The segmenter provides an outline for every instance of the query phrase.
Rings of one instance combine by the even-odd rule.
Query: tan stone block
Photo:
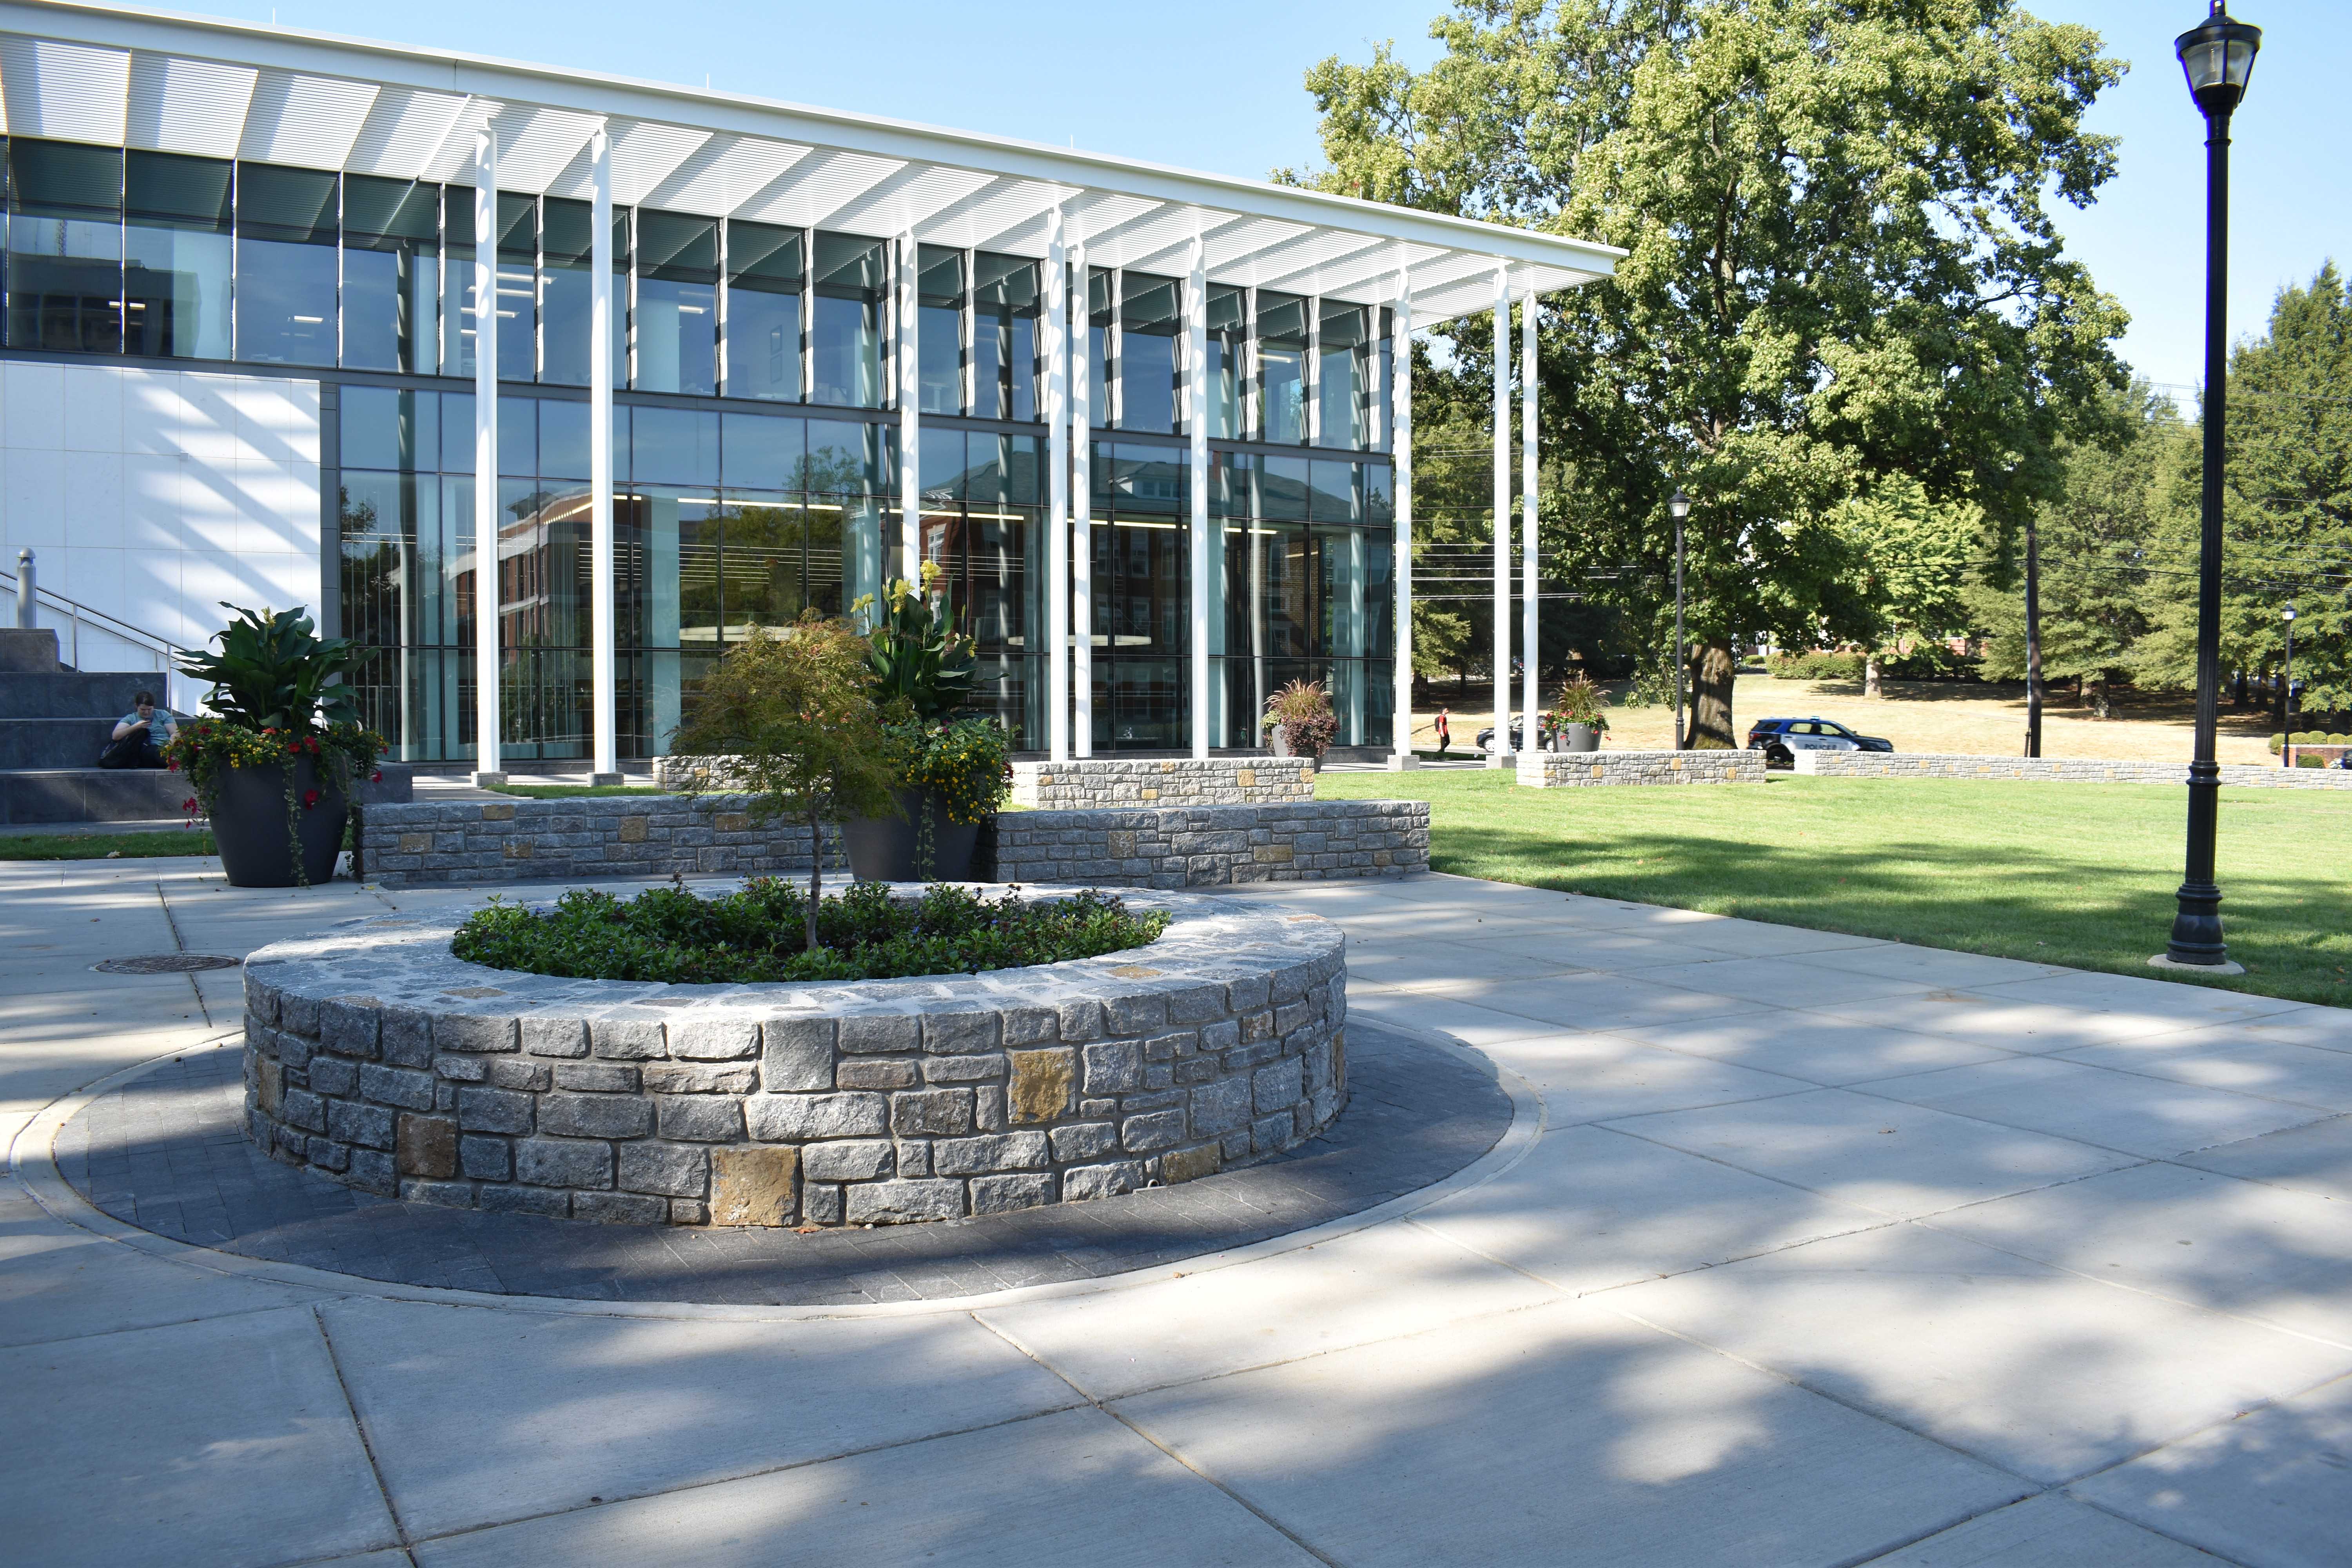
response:
[[[1311,787],[1315,778],[1315,771],[1311,764],[1301,768],[1298,775],[1300,784]]]
[[[395,1135],[397,1169],[401,1174],[435,1179],[446,1179],[455,1175],[457,1168],[457,1126],[453,1118],[404,1114],[398,1118]]]
[[[482,807],[482,819],[488,821],[512,821],[516,816],[516,805],[511,802],[485,803]]]
[[[1160,793],[1157,787],[1144,787],[1141,791],[1141,797],[1146,800],[1156,800],[1160,798]]]
[[[1279,864],[1291,862],[1295,857],[1293,847],[1286,844],[1278,844],[1257,847],[1253,853],[1254,861],[1263,864]]]
[[[1235,781],[1238,786],[1245,788],[1254,787],[1257,782],[1255,769],[1243,768],[1236,771]]]
[[[1222,1163],[1222,1146],[1216,1142],[1196,1148],[1172,1151],[1161,1156],[1161,1178],[1170,1185],[1217,1173]]]
[[[1038,1122],[1050,1121],[1068,1111],[1076,1078],[1075,1052],[1067,1047],[1010,1051],[1011,1077],[1007,1091],[1007,1120],[1015,1122]]]
[[[719,813],[715,816],[713,824],[715,831],[730,833],[750,831],[751,821],[749,813]]]
[[[534,857],[535,840],[527,838],[509,840],[501,847],[505,858],[510,860],[530,859]]]
[[[404,855],[430,853],[433,847],[433,837],[429,832],[402,833],[398,839],[398,852]]]
[[[620,842],[630,843],[640,843],[647,840],[650,818],[641,815],[625,816],[620,819],[617,837]]]
[[[799,1149],[788,1146],[713,1148],[710,1152],[710,1225],[721,1226],[779,1226],[791,1224],[795,1211],[795,1194],[799,1167]]]
[[[265,1115],[274,1118],[278,1116],[282,1102],[283,1071],[281,1063],[263,1057],[257,1064],[257,1100],[259,1108]]]

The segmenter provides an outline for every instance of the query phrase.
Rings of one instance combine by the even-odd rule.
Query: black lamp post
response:
[[[2293,637],[2296,609],[2290,601],[2283,609],[2282,616],[2284,626],[2284,675],[2281,700],[2282,723],[2282,767],[2293,766],[2292,723],[2294,706],[2294,685],[2292,674]]]
[[[2220,912],[2221,894],[2215,877],[2219,773],[2215,756],[2218,696],[2226,391],[2226,310],[2229,127],[2231,115],[2242,99],[2261,38],[2260,29],[2227,17],[2222,0],[2214,0],[2207,21],[2175,40],[2189,87],[2208,124],[2208,270],[2201,515],[2197,649],[2198,678],[2194,752],[2189,771],[2185,879],[2178,891],[2178,910],[2162,963],[2208,970],[2234,969],[2228,957]]]
[[[1673,750],[1684,750],[1683,696],[1685,635],[1685,525],[1692,505],[1688,496],[1678,487],[1669,501],[1669,510],[1675,525],[1675,604],[1674,661],[1674,727]]]

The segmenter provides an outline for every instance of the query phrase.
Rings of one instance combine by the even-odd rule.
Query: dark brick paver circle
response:
[[[67,1124],[57,1142],[58,1163],[74,1188],[115,1218],[185,1243],[395,1283],[505,1294],[618,1300],[785,1305],[862,1304],[944,1298],[1128,1272],[1283,1235],[1358,1212],[1450,1176],[1492,1147],[1510,1123],[1510,1102],[1492,1080],[1449,1053],[1359,1020],[1349,1025],[1350,1107],[1320,1136],[1276,1159],[1181,1185],[982,1218],[802,1236],[786,1230],[628,1226],[446,1209],[371,1196],[268,1159],[242,1136],[240,1051],[236,1044],[181,1057],[99,1099]]]

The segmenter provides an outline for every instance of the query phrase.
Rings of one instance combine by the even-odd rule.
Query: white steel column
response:
[[[600,124],[590,142],[592,163],[591,467],[593,784],[621,784],[617,763],[616,709],[615,586],[612,424],[614,387],[612,371],[613,314],[611,171],[608,130]]]
[[[1522,607],[1524,749],[1537,750],[1537,718],[1540,703],[1538,666],[1538,454],[1537,386],[1538,366],[1538,302],[1531,283],[1522,305],[1520,388],[1522,494],[1521,552],[1524,600]]]
[[[1062,209],[1058,205],[1050,212],[1041,346],[1046,364],[1045,416],[1048,432],[1049,454],[1045,595],[1047,647],[1045,711],[1049,757],[1058,763],[1070,757],[1070,463],[1067,258],[1064,239]]]
[[[1395,607],[1393,752],[1401,766],[1413,766],[1412,486],[1412,322],[1408,272],[1400,265],[1392,323],[1391,377],[1391,445],[1393,500]]]
[[[917,289],[917,243],[910,230],[898,236],[895,318],[896,349],[900,420],[899,461],[901,522],[901,570],[899,574],[911,584],[920,584],[919,368]]]
[[[1192,754],[1196,759],[1206,759],[1211,746],[1210,575],[1213,566],[1208,500],[1208,426],[1205,252],[1203,239],[1197,232],[1192,239],[1184,307],[1188,394],[1185,411],[1189,438],[1191,554],[1191,619]]]
[[[1511,370],[1511,326],[1507,266],[1498,263],[1494,274],[1493,434],[1493,713],[1494,739],[1486,764],[1495,767],[1507,766],[1511,754],[1509,654],[1511,645],[1510,609],[1512,566],[1510,556],[1511,489],[1509,426]]]
[[[1093,756],[1092,666],[1094,616],[1091,598],[1091,384],[1090,280],[1085,249],[1080,245],[1070,251],[1073,279],[1069,306],[1071,338],[1072,542],[1069,595],[1073,638],[1071,659],[1073,752],[1080,759]]]
[[[486,126],[475,137],[475,333],[476,375],[474,512],[475,616],[477,640],[477,786],[504,782],[500,755],[501,633],[498,486],[498,324],[496,133]]]

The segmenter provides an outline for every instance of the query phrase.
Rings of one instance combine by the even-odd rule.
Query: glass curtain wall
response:
[[[1363,449],[1368,444],[1372,390],[1370,310],[1364,306],[1324,301],[1318,322],[1316,388],[1318,419],[1315,445],[1330,448]]]
[[[340,179],[332,173],[247,163],[237,168],[236,268],[240,285],[236,314],[236,358],[254,362],[307,366],[333,366],[338,361]]]
[[[709,395],[717,394],[718,303],[718,224],[712,219],[641,209],[637,216],[638,270],[632,328],[635,352],[635,387],[643,391]]]
[[[1212,679],[1223,700],[1213,734],[1217,746],[1242,747],[1261,743],[1260,716],[1271,693],[1295,679],[1326,682],[1339,722],[1336,745],[1384,747],[1390,741],[1393,705],[1393,540],[1388,466],[1248,453],[1214,454],[1212,515],[1223,538],[1222,626]]]
[[[961,416],[966,412],[964,392],[963,315],[966,298],[963,252],[955,249],[925,245],[918,247],[917,290],[918,327],[918,407],[921,413]]]
[[[359,175],[347,175],[343,195],[342,363],[353,368],[428,374],[436,369],[440,186]]]
[[[1040,441],[1034,437],[926,426],[921,436],[922,559],[941,568],[940,583],[960,628],[974,639],[979,666],[971,707],[1005,723],[1016,749],[1038,749],[1044,733],[1043,650],[1031,633],[1045,623],[1042,602],[1044,531],[1039,525]]]
[[[1261,289],[1257,294],[1257,408],[1252,434],[1255,439],[1276,445],[1300,445],[1307,440],[1307,300]]]
[[[881,309],[887,278],[885,241],[819,232],[814,240],[811,340],[813,368],[811,401],[823,405],[872,408],[882,407]]]
[[[540,379],[546,384],[585,386],[591,377],[593,336],[593,205],[589,202],[549,197],[541,203],[539,294],[541,364]],[[625,305],[625,287],[613,295],[617,322]],[[614,384],[626,385],[625,373]]]
[[[802,230],[737,221],[728,228],[729,277],[726,307],[726,393],[730,397],[797,402],[803,398],[802,355],[803,268]]]
[[[126,353],[153,357],[225,359],[232,353],[233,202],[234,165],[229,162],[133,150],[126,155],[123,303]]]
[[[76,353],[119,353],[122,342],[122,151],[15,138],[8,145],[8,345]]]
[[[1211,287],[1207,298],[1206,342],[1208,363],[1205,369],[1208,433],[1211,439],[1234,440],[1243,437],[1244,371],[1247,329],[1247,296],[1240,288]]]
[[[1189,745],[1190,648],[1189,453],[1181,446],[1096,441],[1092,463],[1094,527],[1091,539],[1095,744],[1101,751],[1177,748]]]
[[[974,256],[971,360],[972,414],[980,417],[1034,423],[1041,417],[1037,401],[1040,300],[1038,263],[1025,259],[981,252]]]
[[[1127,271],[1120,276],[1120,331],[1117,353],[1118,385],[1118,428],[1164,435],[1177,432],[1177,343],[1182,326],[1181,308],[1182,287],[1178,280]]]

